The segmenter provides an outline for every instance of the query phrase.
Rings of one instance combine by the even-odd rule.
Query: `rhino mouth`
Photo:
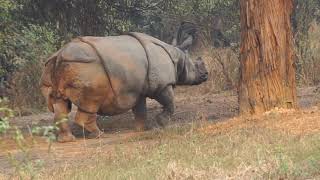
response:
[[[197,72],[197,76],[195,84],[196,85],[200,84],[208,80],[208,72],[206,68],[205,63],[203,61],[201,57],[198,57],[195,63],[196,70]]]
[[[204,82],[208,80],[208,72],[206,72],[200,76],[200,81]]]
[[[199,79],[192,84],[194,85],[198,85],[208,80],[208,72],[206,72],[204,73],[198,76],[200,77],[196,78]]]

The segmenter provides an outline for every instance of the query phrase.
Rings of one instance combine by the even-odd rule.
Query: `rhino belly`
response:
[[[98,111],[98,114],[101,115],[107,115],[109,116],[121,114],[126,112],[133,108],[135,105],[139,96],[135,93],[131,94],[130,93],[126,94],[122,94],[120,95],[118,94],[116,98],[112,100],[106,100],[100,107]]]
[[[116,79],[114,76],[110,75],[111,85],[104,72],[98,71],[98,67],[91,64],[82,69],[79,67],[86,64],[76,64],[76,70],[81,69],[76,74],[65,76],[64,80],[68,80],[59,87],[68,87],[63,90],[59,88],[73,103],[80,108],[88,112],[96,112],[101,115],[115,115],[120,114],[126,112],[134,107],[138,99],[142,95],[143,84],[144,80],[137,77],[135,79],[135,73],[131,73],[130,77],[125,77],[121,78],[118,75]],[[92,67],[92,71],[87,70]]]
[[[105,68],[108,72],[107,73],[111,82],[111,85],[114,92],[114,98],[109,98],[112,96],[108,94],[108,96],[99,109],[99,114],[110,115],[114,115],[123,113],[128,111],[134,107],[138,99],[145,94],[146,82],[147,76],[148,62],[145,51],[141,45],[136,39],[129,36],[122,36],[120,37],[109,37],[95,43],[100,52],[104,62]]]

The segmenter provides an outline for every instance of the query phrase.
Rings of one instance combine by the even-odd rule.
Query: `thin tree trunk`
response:
[[[240,69],[239,98],[240,114],[255,114],[264,112],[276,107],[283,108],[297,108],[296,90],[294,57],[293,38],[290,20],[291,12],[292,14],[293,4],[292,0],[240,0],[241,12],[241,32]]]

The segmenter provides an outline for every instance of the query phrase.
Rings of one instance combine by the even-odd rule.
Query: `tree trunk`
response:
[[[241,36],[240,65],[239,98],[240,114],[259,114],[277,107],[282,108],[297,108],[294,54],[293,38],[290,20],[293,7],[293,0],[240,0],[241,12]]]

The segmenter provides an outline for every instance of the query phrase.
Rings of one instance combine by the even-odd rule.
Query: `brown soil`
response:
[[[58,167],[63,168],[92,160],[98,155],[103,154],[109,154],[113,152],[117,145],[121,144],[130,149],[142,143],[148,143],[153,144],[152,140],[145,140],[137,142],[129,142],[130,138],[144,134],[144,132],[139,133],[132,130],[133,118],[131,112],[122,115],[111,117],[99,118],[99,127],[105,131],[105,135],[99,139],[88,139],[78,138],[76,142],[66,143],[53,143],[48,154],[48,149],[49,145],[44,138],[28,136],[29,129],[35,126],[51,125],[52,113],[46,113],[35,115],[15,118],[11,120],[11,124],[23,130],[27,137],[26,146],[28,150],[27,153],[18,148],[14,140],[9,138],[9,135],[4,136],[0,136],[0,179],[2,174],[7,175],[14,174],[14,168],[8,157],[10,153],[16,160],[22,162],[25,156],[34,161],[39,159],[44,161],[43,167],[46,168]],[[187,94],[181,89],[177,89],[176,102],[176,111],[173,118],[173,123],[186,123],[194,121],[207,121],[208,125],[199,131],[207,133],[216,133],[250,125],[255,125],[286,131],[297,134],[318,131],[320,130],[320,121],[318,121],[320,114],[317,104],[320,99],[315,90],[316,88],[311,87],[307,88],[299,89],[299,104],[302,109],[297,111],[277,110],[268,112],[258,117],[236,117],[238,112],[237,97],[234,92],[226,92],[219,94],[213,94],[191,95],[197,88],[189,88]],[[148,101],[148,117],[153,118],[161,109],[159,105],[153,101]],[[70,117],[74,117],[74,110]]]

